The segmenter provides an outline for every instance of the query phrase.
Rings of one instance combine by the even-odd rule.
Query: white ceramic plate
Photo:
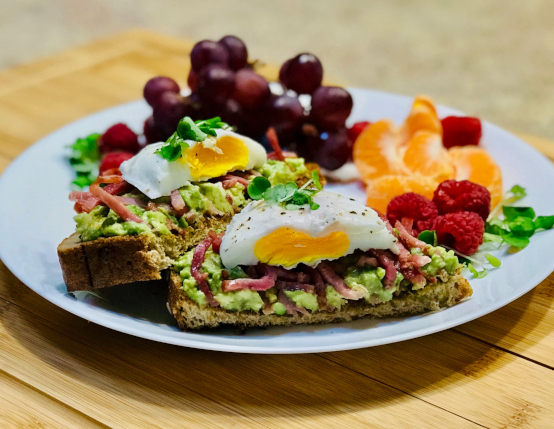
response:
[[[502,251],[494,252],[503,262],[501,269],[491,270],[487,278],[470,281],[474,290],[472,298],[447,310],[420,316],[396,319],[366,320],[337,324],[253,330],[243,335],[224,329],[200,333],[187,333],[179,331],[166,308],[163,286],[148,283],[132,288],[113,288],[107,301],[85,293],[79,293],[77,298],[67,295],[56,253],[57,244],[74,231],[72,204],[67,198],[73,173],[66,160],[66,146],[76,139],[94,132],[102,132],[116,122],[125,122],[138,132],[151,110],[142,100],[104,111],[75,122],[39,141],[13,162],[0,179],[0,257],[9,269],[24,283],[39,294],[59,307],[98,324],[136,336],[171,344],[213,350],[253,353],[300,353],[333,351],[367,347],[410,339],[453,327],[489,313],[507,304],[533,288],[554,270],[554,260],[551,256],[554,231],[542,232],[533,237],[530,245],[521,252],[509,255]],[[530,195],[521,203],[534,207],[537,213],[543,215],[554,215],[554,200],[551,189],[554,178],[554,168],[548,160],[516,137],[491,124],[484,123],[484,145],[501,167],[507,190],[516,183],[526,187]],[[387,116],[400,124],[410,110],[412,98],[361,89],[352,89],[354,108],[350,121],[367,120],[374,121]],[[341,185],[328,188],[363,199],[365,193],[356,185]],[[439,108],[440,116],[459,113],[451,109]]]

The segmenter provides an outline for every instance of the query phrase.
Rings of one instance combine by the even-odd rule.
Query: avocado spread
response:
[[[88,241],[103,237],[146,234],[153,234],[162,235],[171,233],[165,222],[168,218],[177,225],[184,228],[188,226],[184,216],[178,219],[168,213],[162,205],[158,207],[159,211],[146,210],[135,205],[127,205],[128,209],[143,219],[146,223],[125,222],[114,212],[105,206],[97,206],[89,213],[81,213],[75,216],[76,230],[81,235],[81,241]],[[201,182],[196,184],[188,184],[179,189],[181,195],[191,213],[198,216],[214,209],[222,213],[235,214],[235,208],[240,210],[246,206],[250,200],[245,192],[245,186],[239,183],[225,190],[220,183]],[[302,158],[286,160],[290,168],[283,162],[270,160],[260,168],[260,173],[267,177],[272,185],[294,181],[302,175],[307,175],[307,171]],[[139,199],[147,203],[149,198],[137,191],[123,196]],[[169,197],[162,197],[152,201],[158,204],[169,204]]]
[[[363,298],[372,304],[376,304],[389,301],[401,290],[410,289],[410,284],[399,272],[392,287],[386,288],[383,283],[386,271],[382,268],[352,266],[353,255],[337,259],[336,263],[347,267],[343,279],[346,285],[354,290],[363,292]],[[231,311],[240,311],[247,310],[258,312],[264,305],[264,301],[258,292],[250,290],[227,292],[222,292],[222,273],[224,269],[219,256],[210,249],[206,253],[205,260],[200,270],[208,275],[207,281],[215,298],[224,309]],[[207,300],[204,293],[200,291],[190,271],[194,250],[190,250],[175,262],[174,268],[180,275],[183,281],[183,289],[189,298],[201,305],[207,305]],[[453,273],[458,266],[458,261],[453,252],[448,252],[442,248],[431,248],[432,261],[424,267],[426,273],[437,272],[444,268],[449,274]],[[313,312],[318,310],[318,304],[317,295],[300,290],[294,291],[285,291],[286,296],[298,305]],[[265,297],[272,309],[264,309],[265,313],[272,312],[279,315],[287,314],[283,304],[278,301],[276,288],[265,291]],[[328,304],[338,309],[348,302],[329,284],[326,288],[326,295]],[[236,267],[226,272],[229,279],[243,278],[247,277],[242,268]],[[412,290],[418,289],[420,285],[411,285]]]

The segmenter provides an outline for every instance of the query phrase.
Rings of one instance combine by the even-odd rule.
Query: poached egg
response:
[[[375,211],[356,200],[334,193],[322,191],[315,195],[312,200],[321,206],[315,211],[304,205],[299,210],[288,210],[277,204],[268,204],[263,200],[251,202],[238,214],[233,217],[222,240],[220,254],[223,265],[227,268],[232,268],[238,265],[254,265],[259,262],[291,269],[302,263],[314,267],[324,260],[333,260],[351,254],[356,250],[387,249],[398,254],[397,239],[386,227]]]
[[[193,182],[202,182],[228,173],[237,170],[247,170],[260,167],[267,161],[266,152],[262,145],[247,137],[226,129],[216,129],[216,137],[210,136],[201,142],[190,140],[185,140],[189,146],[176,161],[170,162],[155,152],[166,143],[161,142],[148,145],[134,157],[122,163],[120,167],[123,179],[132,184],[151,199],[170,195],[172,191]]]

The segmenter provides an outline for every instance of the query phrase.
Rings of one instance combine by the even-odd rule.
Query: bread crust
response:
[[[171,271],[169,287],[169,305],[172,312],[182,330],[196,330],[204,328],[213,328],[223,325],[233,325],[242,330],[255,327],[264,327],[274,325],[286,325],[326,323],[349,321],[364,317],[382,318],[411,315],[434,311],[449,307],[472,295],[472,290],[467,280],[461,275],[460,268],[454,275],[450,276],[447,281],[438,280],[435,284],[429,284],[424,288],[415,292],[407,293],[395,297],[390,301],[374,305],[369,304],[363,300],[357,301],[350,301],[338,311],[330,312],[314,312],[307,315],[283,316],[272,314],[266,315],[249,311],[235,312],[230,312],[218,307],[214,308],[207,306],[203,307],[191,300],[181,288],[182,280],[177,273]]]
[[[159,236],[154,235],[120,236],[96,239],[91,241],[84,242],[80,240],[79,234],[75,233],[64,240],[58,247],[58,255],[64,279],[68,292],[83,290],[95,290],[120,284],[161,279],[160,272],[172,265],[175,259],[205,239],[209,231],[226,228],[232,217],[229,213],[222,216],[211,216],[200,219],[192,226],[188,227],[183,235],[170,234]]]

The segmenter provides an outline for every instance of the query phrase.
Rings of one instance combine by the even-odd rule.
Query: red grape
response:
[[[340,87],[322,86],[315,90],[312,95],[310,117],[321,130],[335,130],[344,127],[346,120],[350,114],[353,106],[353,101],[351,95],[344,89]]]
[[[218,43],[225,47],[229,55],[229,66],[232,70],[236,71],[244,68],[247,64],[248,55],[246,46],[242,40],[234,36],[229,35],[222,38]]]
[[[231,70],[218,64],[211,64],[202,69],[198,76],[197,89],[198,94],[203,101],[222,104],[232,95],[234,89],[235,75]]]
[[[221,44],[208,40],[204,40],[197,43],[193,48],[191,52],[190,57],[192,68],[195,72],[199,72],[203,68],[209,64],[220,64],[226,67],[229,63],[229,54],[226,48]]]
[[[180,92],[179,85],[172,79],[168,77],[161,76],[157,76],[149,80],[144,87],[143,94],[147,102],[150,106],[155,107],[161,95],[165,92],[171,92],[177,94]]]
[[[269,84],[265,78],[248,69],[244,69],[237,72],[235,80],[235,87],[233,95],[233,98],[243,106],[252,108],[264,103],[270,94]]]
[[[274,97],[270,100],[271,124],[275,129],[281,142],[289,141],[299,128],[304,117],[304,112],[301,104],[297,98],[286,94]]]
[[[156,125],[152,116],[150,116],[144,123],[143,133],[145,137],[148,144],[168,140],[166,139],[172,134],[165,132],[158,127]]]
[[[175,131],[178,121],[187,115],[189,106],[186,103],[184,97],[171,92],[164,92],[161,96],[156,107],[153,112],[154,121],[157,126],[166,133],[169,132],[171,133]]]
[[[288,88],[300,94],[310,94],[321,85],[323,74],[323,68],[319,60],[315,55],[307,53],[303,53],[284,63],[281,69],[279,77],[282,83]]]
[[[306,144],[315,161],[322,167],[328,170],[336,170],[346,163],[350,155],[351,150],[345,128],[341,130],[329,133],[325,132],[321,133],[319,136],[307,137]]]
[[[191,67],[187,80],[187,84],[193,93],[196,89],[197,85],[197,75]]]

